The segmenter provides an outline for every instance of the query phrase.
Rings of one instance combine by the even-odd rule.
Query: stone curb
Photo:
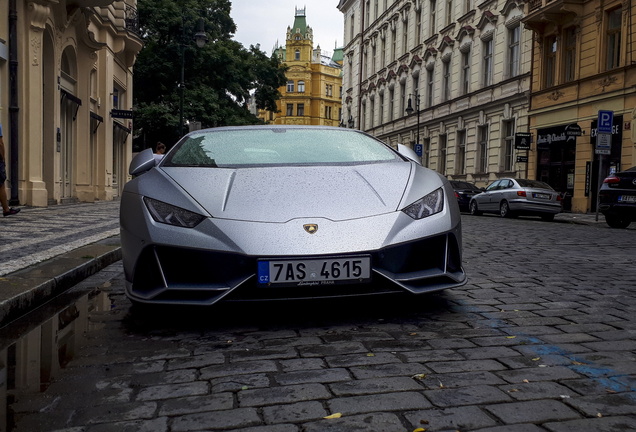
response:
[[[11,273],[0,278],[0,326],[4,326],[11,321],[42,305],[52,298],[113,263],[121,259],[121,248],[118,236],[84,246],[21,270]]]

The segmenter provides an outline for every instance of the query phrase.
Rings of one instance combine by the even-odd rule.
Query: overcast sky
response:
[[[293,25],[296,7],[300,9],[305,8],[307,25],[313,28],[314,49],[319,45],[322,50],[332,53],[337,40],[338,47],[343,47],[343,29],[344,15],[336,8],[340,0],[231,0],[232,8],[231,15],[237,27],[237,31],[234,39],[243,44],[246,49],[251,45],[260,44],[260,49],[269,55],[277,41],[280,46],[285,45],[287,27]]]

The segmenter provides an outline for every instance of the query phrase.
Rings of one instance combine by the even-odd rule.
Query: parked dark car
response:
[[[475,195],[482,192],[484,190],[478,187],[474,184],[466,181],[452,180],[451,179],[450,183],[455,192],[455,196],[457,199],[461,211],[469,212],[469,207],[470,199]]]
[[[636,221],[636,166],[615,174],[608,177],[604,180],[599,193],[599,209],[605,217],[607,224],[613,228],[625,228],[629,226],[631,222]]]
[[[497,213],[502,217],[515,217],[519,215],[538,215],[545,221],[552,221],[556,215],[562,211],[562,196],[549,185],[541,181],[524,179],[503,178],[495,181],[489,185],[483,193],[475,195],[470,202],[470,214],[479,215],[483,212]]]

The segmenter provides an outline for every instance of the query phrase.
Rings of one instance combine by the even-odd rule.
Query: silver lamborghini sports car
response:
[[[445,178],[415,162],[416,154],[404,145],[395,150],[371,136],[357,130],[327,127],[283,126],[245,126],[200,130],[186,135],[156,164],[150,148],[136,155],[130,166],[131,181],[124,186],[120,212],[121,238],[127,295],[135,303],[210,305],[222,301],[328,298],[403,292],[419,294],[463,285],[467,281],[461,263],[462,245],[460,213],[453,189]]]

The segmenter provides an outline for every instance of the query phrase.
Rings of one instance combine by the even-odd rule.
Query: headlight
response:
[[[144,196],[144,201],[149,212],[154,220],[158,222],[175,226],[190,228],[194,227],[204,220],[205,216],[156,200]]]
[[[402,211],[412,218],[418,220],[433,215],[442,211],[444,203],[444,196],[443,189],[439,188],[419,200],[404,208]]]

